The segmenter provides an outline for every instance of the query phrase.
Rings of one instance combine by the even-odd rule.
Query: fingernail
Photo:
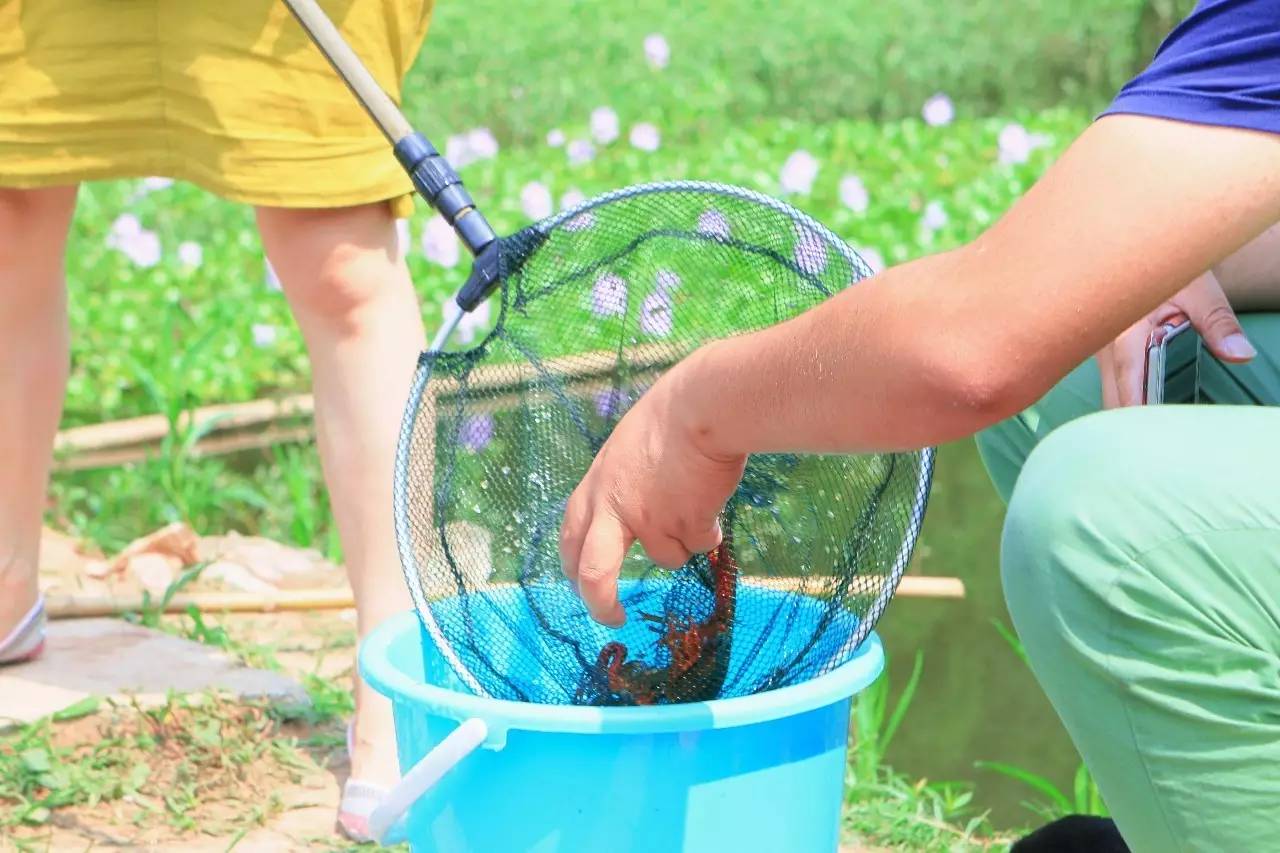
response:
[[[1246,359],[1253,358],[1257,354],[1256,350],[1243,334],[1233,333],[1222,340],[1220,346],[1223,353],[1228,356],[1234,358]]]

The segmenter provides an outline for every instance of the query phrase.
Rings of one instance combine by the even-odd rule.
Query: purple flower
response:
[[[520,198],[522,210],[529,219],[539,220],[551,215],[553,208],[553,200],[549,189],[543,184],[539,182],[531,182],[523,187]]]
[[[275,271],[269,259],[264,259],[266,284],[269,290],[278,291],[282,291],[282,286],[280,280]]]
[[[781,170],[780,179],[783,192],[790,193],[809,194],[819,169],[818,161],[808,152],[804,150],[799,150],[792,153],[785,162]]]
[[[600,275],[597,279],[592,289],[592,299],[591,312],[600,317],[621,316],[625,313],[627,301],[627,284],[623,279],[615,274],[606,272]]]
[[[471,152],[476,159],[491,159],[497,155],[499,148],[496,138],[488,128],[482,127],[470,131],[467,135],[467,144]]]
[[[203,253],[201,244],[191,241],[184,241],[178,247],[177,253],[181,263],[187,267],[196,268],[200,267],[202,263]]]
[[[1027,161],[1032,153],[1038,148],[1048,144],[1051,139],[1043,134],[1032,134],[1019,124],[1013,123],[1005,126],[1001,131],[998,138],[998,159],[1000,163],[1007,165],[1019,164]]]
[[[473,453],[478,453],[484,450],[494,438],[495,424],[493,416],[489,414],[471,415],[464,419],[459,428],[457,440],[462,447]]]
[[[927,204],[923,213],[921,221],[924,228],[930,232],[939,230],[948,224],[949,218],[944,208],[940,202],[932,201]]]
[[[113,222],[107,238],[108,245],[115,249],[119,239],[140,234],[143,230],[140,222],[134,214],[126,213],[121,215]]]
[[[459,241],[452,227],[440,215],[434,215],[427,221],[421,240],[422,249],[428,260],[445,268],[453,268],[459,263],[460,257]]]
[[[882,271],[885,267],[885,261],[882,255],[875,248],[866,247],[855,250],[871,270],[873,275]]]
[[[929,98],[924,104],[922,110],[922,115],[926,123],[932,126],[944,126],[949,124],[953,121],[955,114],[954,106],[950,98],[941,92]]]
[[[594,396],[595,409],[600,417],[609,418],[621,413],[629,401],[625,392],[617,388],[610,388],[597,392]]]
[[[567,145],[566,150],[568,161],[571,166],[580,165],[591,161],[595,155],[595,150],[593,145],[587,140],[576,139],[571,141]]]
[[[664,292],[669,293],[679,288],[682,282],[681,278],[676,272],[663,269],[656,272],[656,285],[658,290]]]
[[[664,68],[668,65],[670,57],[670,49],[667,41],[664,36],[658,33],[654,33],[645,37],[643,45],[646,60],[651,67],[659,70]]]
[[[619,118],[616,112],[611,107],[601,106],[592,111],[590,118],[590,129],[592,138],[600,145],[606,145],[617,139],[620,133]]]
[[[595,214],[590,211],[585,211],[564,222],[562,227],[566,230],[572,232],[579,232],[590,228],[595,222]],[[560,202],[562,210],[571,210],[585,203],[587,199],[581,191],[575,188],[570,188],[562,197]]]
[[[801,226],[797,228],[797,238],[794,248],[794,259],[796,264],[801,270],[810,275],[819,275],[826,267],[828,260],[828,254],[827,245],[820,235],[808,228]]]
[[[448,137],[446,141],[445,152],[445,158],[455,168],[460,170],[473,161],[473,157],[465,134],[456,134]]]
[[[566,142],[566,135],[561,129],[555,128],[548,132],[546,139],[547,145],[554,148],[558,148],[564,146]]]
[[[163,190],[175,184],[172,178],[157,176],[145,178],[142,183],[143,188],[148,192]]]
[[[498,144],[490,129],[481,127],[462,134],[452,135],[446,140],[445,157],[456,169],[461,169],[473,162],[495,157],[499,149]]]
[[[702,234],[728,240],[731,235],[731,227],[729,221],[719,210],[709,209],[700,214],[697,225],[697,231]]]
[[[658,290],[646,297],[641,306],[640,319],[640,328],[644,334],[655,337],[665,337],[671,334],[674,326],[673,305],[669,295],[666,291]]]
[[[847,175],[841,179],[839,186],[839,196],[842,203],[856,213],[863,213],[867,210],[869,203],[869,194],[864,184],[860,178],[854,175]]]
[[[116,219],[106,239],[107,245],[127,256],[135,265],[145,268],[152,267],[159,263],[161,256],[161,247],[158,235],[154,232],[143,229],[137,217],[132,214],[124,214]]]
[[[253,324],[251,328],[251,333],[254,345],[259,348],[267,348],[276,342],[278,335],[278,331],[275,326],[267,324]]]
[[[632,146],[642,151],[651,152],[658,150],[660,146],[660,134],[655,125],[648,123],[639,123],[634,126],[630,132],[629,139]]]

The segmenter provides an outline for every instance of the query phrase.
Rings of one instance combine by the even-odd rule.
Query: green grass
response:
[[[843,826],[847,840],[859,843],[923,851],[968,851],[1003,845],[1007,841],[992,826],[986,812],[975,812],[974,785],[968,782],[915,780],[890,768],[884,758],[914,698],[923,673],[923,654],[918,651],[907,681],[895,699],[890,699],[890,683],[886,673],[855,698],[852,711],[850,755],[846,777]]]

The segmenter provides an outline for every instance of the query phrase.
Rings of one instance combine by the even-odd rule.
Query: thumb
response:
[[[1206,274],[1194,291],[1194,295],[1188,293],[1183,301],[1183,307],[1192,324],[1214,356],[1229,362],[1247,362],[1258,354],[1245,335],[1237,317],[1213,274]]]

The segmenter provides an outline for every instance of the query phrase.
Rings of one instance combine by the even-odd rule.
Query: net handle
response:
[[[381,87],[315,0],[283,0],[287,6],[322,53],[334,68],[390,142],[394,145],[415,133],[413,128],[394,102]]]

